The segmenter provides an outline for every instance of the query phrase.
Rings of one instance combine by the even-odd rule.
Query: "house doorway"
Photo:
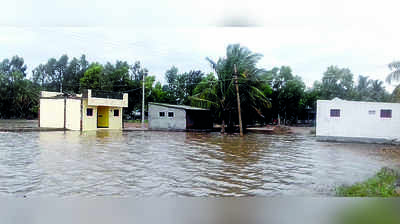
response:
[[[97,127],[100,128],[108,128],[109,126],[109,112],[108,107],[98,107],[97,110]]]

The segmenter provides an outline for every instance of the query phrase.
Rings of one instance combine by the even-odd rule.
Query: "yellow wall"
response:
[[[97,106],[88,106],[87,104],[87,100],[83,100],[83,129],[84,131],[91,130],[97,130]],[[122,128],[122,108],[120,107],[108,107],[109,113],[109,125],[108,129],[114,129],[121,130]],[[86,113],[86,108],[93,108],[93,115],[92,117],[88,117]],[[114,117],[114,109],[118,109],[120,111],[118,117]],[[103,128],[106,129],[108,128]]]
[[[91,97],[91,90],[88,90],[88,105],[98,106],[102,106],[119,107],[128,107],[128,94],[126,93],[123,94],[123,99],[117,99],[99,98],[95,98]]]
[[[122,108],[114,107],[110,107],[109,118],[109,129],[122,129]],[[114,110],[119,110],[119,116],[117,117],[114,116]]]
[[[95,106],[88,106],[87,101],[87,99],[84,99],[83,102],[83,112],[82,110],[83,115],[82,130],[86,131],[87,130],[97,130],[97,107]],[[93,110],[93,116],[89,117],[88,115],[87,117],[87,108],[92,108]]]

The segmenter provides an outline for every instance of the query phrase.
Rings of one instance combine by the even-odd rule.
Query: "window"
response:
[[[159,117],[165,117],[165,112],[159,112]]]
[[[330,112],[330,117],[340,117],[340,109],[331,109]]]
[[[174,117],[174,112],[168,112],[168,117]]]
[[[117,117],[119,116],[119,109],[115,109],[114,112],[114,116]]]
[[[380,117],[383,118],[392,118],[392,110],[388,109],[382,109],[380,112]]]
[[[89,116],[93,116],[93,108],[87,108],[87,114],[88,118]]]
[[[376,113],[376,111],[374,110],[369,110],[368,113],[370,115],[375,115]]]

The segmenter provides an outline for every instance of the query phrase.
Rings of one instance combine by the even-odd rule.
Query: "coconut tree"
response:
[[[252,52],[248,49],[237,44],[227,46],[226,56],[215,61],[207,57],[206,60],[208,61],[215,72],[216,76],[216,80],[208,82],[207,88],[203,88],[201,92],[191,97],[192,103],[199,106],[211,108],[216,114],[222,124],[222,128],[221,132],[225,132],[225,126],[227,119],[231,125],[232,116],[227,116],[233,111],[237,109],[236,95],[233,76],[234,72],[234,64],[237,68],[240,97],[243,106],[242,111],[243,111],[242,115],[244,122],[248,122],[254,113],[262,116],[261,112],[263,108],[270,106],[270,102],[261,89],[263,84],[260,80],[260,76],[266,72],[264,69],[257,68],[256,64],[261,59],[262,55]]]
[[[400,61],[394,61],[388,65],[389,68],[392,72],[387,76],[386,80],[389,84],[394,81],[399,81],[400,77]]]

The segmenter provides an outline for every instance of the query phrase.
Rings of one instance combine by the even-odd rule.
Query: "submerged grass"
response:
[[[400,186],[398,186],[400,183],[400,173],[392,169],[388,168],[382,168],[377,174],[364,182],[357,183],[353,185],[349,186],[341,186],[336,189],[336,195],[343,197],[400,197]]]

